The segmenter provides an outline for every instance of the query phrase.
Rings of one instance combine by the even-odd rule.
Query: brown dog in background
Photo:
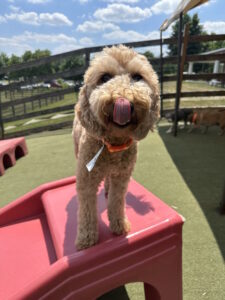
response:
[[[204,127],[202,131],[203,133],[207,132],[209,127],[212,126],[219,126],[221,130],[220,135],[223,135],[225,132],[225,108],[205,108],[199,109],[201,108],[197,109],[194,109],[192,114],[189,117],[190,122],[191,120],[192,125],[189,131],[190,132],[192,132],[194,128],[199,128],[202,126]]]

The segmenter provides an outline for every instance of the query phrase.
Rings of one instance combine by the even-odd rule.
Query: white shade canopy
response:
[[[208,0],[182,0],[179,4],[176,9],[172,14],[169,19],[166,19],[163,23],[160,28],[160,31],[165,31],[170,25],[172,23],[177,19],[178,19],[181,13],[185,14],[186,13],[190,10],[204,3],[208,2]]]

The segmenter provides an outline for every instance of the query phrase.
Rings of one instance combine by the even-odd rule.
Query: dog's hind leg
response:
[[[126,175],[121,177],[119,176],[112,176],[110,177],[110,181],[108,199],[108,216],[110,224],[110,228],[112,232],[119,235],[125,233],[127,233],[130,229],[130,224],[128,220],[125,215],[125,199],[128,183],[130,178],[130,174],[126,174]]]

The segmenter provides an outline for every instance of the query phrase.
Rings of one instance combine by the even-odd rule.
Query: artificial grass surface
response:
[[[224,264],[225,252],[225,216],[220,216],[217,210],[222,193],[223,185],[225,178],[225,137],[217,136],[218,130],[211,127],[206,135],[202,135],[198,130],[189,135],[186,131],[179,131],[177,139],[165,133],[168,127],[165,123],[159,126],[158,132],[151,134],[140,143],[138,159],[133,175],[135,179],[183,215],[186,219],[183,229],[183,288],[184,300],[214,299],[219,300],[225,299],[225,268]],[[70,130],[44,133],[26,138],[29,152],[26,157],[20,159],[14,167],[7,170],[4,176],[0,177],[0,207],[43,183],[74,175],[76,163],[74,157],[73,144]],[[125,290],[123,287],[104,296],[100,299],[120,299],[143,300],[144,296],[142,283],[127,284]]]

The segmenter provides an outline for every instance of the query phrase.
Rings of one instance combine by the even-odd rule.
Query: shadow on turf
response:
[[[224,228],[225,216],[219,214],[219,208],[222,197],[225,178],[225,136],[218,136],[218,128],[210,128],[207,134],[202,134],[198,129],[190,134],[185,130],[179,130],[177,138],[171,134],[167,134],[166,132],[170,126],[158,126],[159,133],[170,155],[189,188],[197,200],[204,213],[217,241],[219,247],[225,261],[225,237]]]

